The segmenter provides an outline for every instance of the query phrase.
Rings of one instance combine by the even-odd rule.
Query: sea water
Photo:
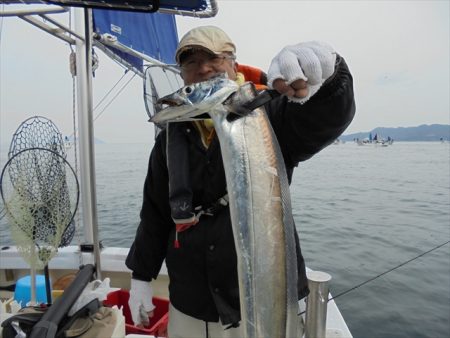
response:
[[[397,142],[387,147],[371,145],[359,146],[350,141],[344,144],[331,145],[309,160],[299,165],[294,174],[291,190],[294,215],[306,263],[311,269],[324,271],[332,275],[330,291],[336,296],[381,274],[381,276],[337,298],[336,302],[354,337],[437,337],[450,337],[450,244],[445,245],[406,264],[402,264],[450,240],[450,144],[434,142]],[[99,231],[103,245],[127,247],[132,243],[139,218],[143,187],[151,144],[97,144],[96,149],[97,194]],[[0,220],[0,246],[11,245],[6,217]],[[1,166],[5,164],[5,147],[2,147]],[[72,244],[82,241],[81,234],[76,234]],[[400,265],[390,273],[382,274]],[[71,149],[67,156],[74,156]]]

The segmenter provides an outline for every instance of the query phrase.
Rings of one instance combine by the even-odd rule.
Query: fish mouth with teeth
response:
[[[157,103],[167,105],[167,106],[149,120],[159,125],[169,122],[176,122],[200,120],[211,118],[208,114],[215,106],[222,103],[235,92],[240,88],[235,81],[229,79],[226,74],[220,74],[205,81],[185,86],[179,90],[158,100]]]

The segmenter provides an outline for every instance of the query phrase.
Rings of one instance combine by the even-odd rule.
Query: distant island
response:
[[[376,134],[380,138],[385,139],[390,138],[396,141],[439,141],[443,140],[447,141],[450,140],[450,125],[444,124],[432,124],[430,125],[422,125],[414,127],[406,127],[390,128],[378,127],[370,131],[342,135],[339,139],[343,141],[352,141],[356,139],[362,140],[370,137],[369,135],[375,136]]]

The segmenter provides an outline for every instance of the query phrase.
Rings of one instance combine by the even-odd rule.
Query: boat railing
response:
[[[329,291],[329,281],[331,280],[331,276],[325,272],[315,271],[308,271],[307,274],[310,293],[306,300],[305,336],[307,338],[326,337],[327,308]]]

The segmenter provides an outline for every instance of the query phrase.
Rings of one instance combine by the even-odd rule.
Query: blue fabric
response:
[[[110,10],[93,9],[94,31],[100,34],[108,33],[116,36],[119,42],[137,51],[147,55],[165,63],[174,64],[175,62],[174,56],[178,41],[178,37],[174,15],[155,13],[144,13]],[[142,70],[143,61],[138,58],[129,55],[116,50],[114,48],[110,48],[116,54],[130,63],[138,69]]]

